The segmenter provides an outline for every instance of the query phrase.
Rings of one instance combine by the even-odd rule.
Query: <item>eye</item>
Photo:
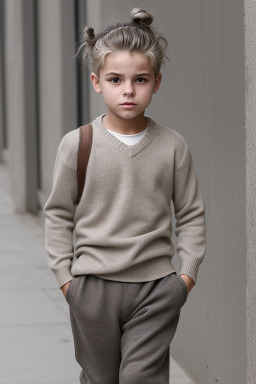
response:
[[[142,83],[146,82],[147,80],[147,79],[140,77],[141,78],[137,78],[137,82]]]
[[[118,83],[119,79],[120,78],[114,77],[116,78],[110,78],[109,81],[115,84]]]

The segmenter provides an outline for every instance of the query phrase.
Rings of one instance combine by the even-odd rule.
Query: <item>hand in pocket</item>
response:
[[[183,274],[181,274],[180,277],[185,281],[187,288],[188,294],[194,286],[195,284],[193,280],[190,276]]]
[[[62,292],[65,298],[66,298],[66,293],[70,284],[70,281],[68,282],[61,287]]]

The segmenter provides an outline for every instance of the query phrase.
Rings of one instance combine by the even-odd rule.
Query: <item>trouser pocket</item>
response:
[[[187,286],[184,280],[179,274],[175,273],[174,274],[175,278],[179,285],[181,290],[181,305],[183,306],[187,300],[188,294]]]
[[[71,280],[67,290],[66,293],[66,301],[67,301],[69,305],[71,301],[75,291],[75,289],[77,285],[79,280],[79,276],[74,276],[72,280]]]

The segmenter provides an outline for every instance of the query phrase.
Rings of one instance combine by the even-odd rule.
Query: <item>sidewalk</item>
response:
[[[75,359],[72,332],[70,327],[68,305],[54,277],[47,264],[46,253],[44,245],[44,231],[41,218],[28,214],[22,215],[13,213],[13,204],[10,196],[9,179],[6,167],[0,164],[0,254],[1,258],[0,279],[1,301],[0,338],[1,342],[0,355],[1,366],[0,384],[79,384],[80,367]],[[170,384],[194,384],[186,376],[176,363],[171,358],[170,367]]]

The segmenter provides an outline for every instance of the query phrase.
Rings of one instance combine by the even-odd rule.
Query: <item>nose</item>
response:
[[[124,85],[123,94],[129,96],[133,96],[135,95],[135,91],[133,85],[133,83],[131,82],[126,82]]]

